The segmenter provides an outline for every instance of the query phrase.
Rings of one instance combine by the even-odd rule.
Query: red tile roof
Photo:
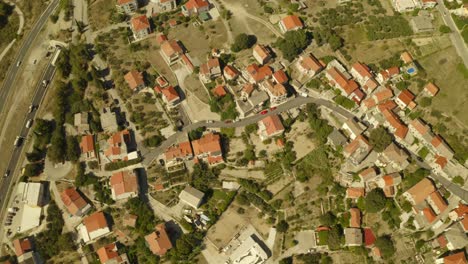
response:
[[[448,161],[445,157],[437,155],[435,155],[435,160],[434,162],[438,165],[439,165],[441,169],[444,169],[448,162]]]
[[[191,145],[189,141],[184,141],[186,142],[182,142],[177,145],[170,147],[166,150],[165,155],[166,160],[171,160],[175,158],[184,158],[189,156],[193,156],[193,153]]]
[[[224,74],[229,76],[232,79],[238,76],[239,75],[239,71],[231,65],[226,65],[223,70]]]
[[[287,31],[296,29],[301,28],[304,26],[301,20],[297,16],[293,15],[289,15],[289,16],[284,17],[281,21]]]
[[[303,68],[307,70],[311,70],[315,72],[317,72],[323,69],[323,65],[318,61],[318,59],[311,54],[310,54],[306,56],[300,61],[300,64]]]
[[[423,179],[408,190],[407,193],[411,195],[416,204],[418,204],[425,200],[428,196],[436,190],[434,185],[432,181],[427,178]]]
[[[112,189],[113,189],[116,196],[118,196],[127,193],[131,193],[138,192],[139,185],[138,182],[138,176],[132,171],[122,171],[118,172],[114,172],[111,177],[110,180],[110,185]]]
[[[142,73],[135,70],[130,70],[124,77],[125,81],[126,81],[130,88],[130,89],[134,90],[138,87],[142,85],[144,85],[144,80],[143,75]]]
[[[444,234],[440,235],[437,237],[437,241],[440,247],[440,248],[444,248],[446,247],[448,243],[444,235],[442,235]]]
[[[171,101],[178,100],[180,98],[177,92],[173,86],[169,86],[161,91],[163,95],[166,99],[169,102],[173,102]]]
[[[263,61],[267,59],[271,55],[268,49],[263,45],[258,44],[254,46],[253,50],[253,54],[254,54],[258,55],[261,59]]]
[[[357,89],[358,89],[358,84],[353,80],[348,80],[337,68],[333,67],[329,69],[328,68],[327,72],[333,80],[333,82],[337,84],[341,89],[343,89],[347,96],[348,95],[349,95]]]
[[[393,93],[391,89],[385,88],[375,93],[373,96],[376,100],[376,103],[380,103],[393,97]]]
[[[83,222],[88,232],[89,233],[90,233],[99,229],[105,228],[108,227],[108,224],[104,214],[101,210],[92,214],[83,219]]]
[[[353,199],[357,198],[362,197],[365,195],[365,189],[360,187],[350,187],[348,188],[347,189],[347,197]]]
[[[277,71],[273,74],[273,78],[279,83],[283,84],[287,83],[289,79],[288,78],[288,77],[284,71],[283,70],[279,70]]]
[[[166,254],[166,252],[172,248],[172,244],[167,233],[165,229],[165,225],[163,224],[159,224],[158,226],[157,224],[155,232],[154,232],[146,236],[145,237],[146,242],[152,253],[161,256]]]
[[[109,260],[118,259],[119,257],[118,250],[117,252],[117,247],[115,243],[112,243],[98,249],[96,252],[98,256],[101,263],[105,263],[109,261]]]
[[[431,223],[435,220],[437,216],[436,215],[432,209],[428,207],[427,207],[422,210],[422,211],[428,222]]]
[[[404,139],[406,136],[408,131],[408,127],[402,123],[400,119],[391,111],[385,109],[382,112],[387,121],[395,130],[394,135],[402,139]]]
[[[263,120],[259,121],[262,122],[265,127],[267,135],[271,135],[276,133],[280,131],[284,131],[284,127],[280,119],[277,115],[266,116]]]
[[[225,89],[224,85],[217,85],[216,87],[211,90],[211,91],[214,95],[218,97],[222,97],[226,95],[227,95],[227,93]]]
[[[92,135],[86,135],[81,138],[81,140],[80,147],[82,151],[82,153],[94,152],[95,151],[94,146],[94,136]]]
[[[372,72],[371,74],[370,68],[366,65],[362,63],[358,62],[357,62],[353,64],[352,67],[362,78],[366,77],[371,78],[373,77]]]
[[[460,202],[458,206],[458,207],[453,210],[457,215],[458,218],[463,217],[468,214],[468,205],[466,205]]]
[[[370,247],[370,246],[374,245],[376,238],[371,228],[364,228],[364,242],[366,247]]]
[[[361,213],[359,209],[357,208],[351,208],[350,211],[350,227],[355,228],[360,228],[361,222]]]
[[[259,82],[263,80],[267,77],[272,75],[273,73],[271,69],[268,65],[263,65],[265,66],[260,67],[256,64],[252,64],[248,66],[247,66],[246,70],[255,82]]]
[[[192,141],[192,145],[194,153],[194,154],[198,156],[198,155],[206,153],[212,153],[217,152],[221,153],[220,135],[211,133],[205,135],[201,138],[197,140]]]
[[[27,252],[32,250],[32,246],[31,242],[29,238],[25,238],[21,239],[15,239],[13,242],[15,253],[18,258],[20,256]]]
[[[441,213],[445,211],[448,207],[448,205],[447,203],[443,198],[438,191],[435,191],[429,196],[432,201],[439,211]]]
[[[405,106],[409,106],[412,101],[413,103],[413,101],[415,97],[408,89],[405,89],[398,95],[398,99],[403,102]]]
[[[460,252],[444,257],[444,264],[468,264],[465,253],[464,251],[460,251]]]
[[[406,51],[402,53],[400,57],[402,61],[406,64],[413,62],[413,58],[409,52]]]
[[[150,28],[150,24],[148,18],[145,16],[147,15],[140,15],[142,16],[135,17],[131,19],[131,21],[132,29],[136,31],[146,30]]]
[[[185,6],[187,10],[198,9],[209,6],[209,2],[206,0],[189,0],[185,5]]]
[[[439,89],[434,83],[430,82],[424,87],[424,91],[425,91],[432,96],[434,96],[438,93]]]
[[[66,188],[61,194],[61,199],[64,204],[67,208],[67,209],[71,214],[76,215],[78,211],[85,207],[88,204],[83,198],[76,190],[75,188]]]

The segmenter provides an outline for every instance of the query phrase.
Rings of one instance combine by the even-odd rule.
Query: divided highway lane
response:
[[[40,32],[55,8],[59,5],[59,0],[53,0],[39,18],[31,30],[28,34],[19,51],[12,65],[10,66],[2,86],[0,90],[0,113],[3,113],[6,100],[7,100],[14,86],[13,85],[18,73],[22,63],[24,59],[32,45],[32,44]]]
[[[34,120],[37,111],[35,110],[27,114],[23,122],[23,125],[19,136],[23,138],[22,143],[20,146],[14,148],[7,168],[10,172],[10,175],[7,177],[2,177],[1,181],[0,190],[0,209],[4,209],[5,205],[8,200],[8,191],[12,181],[14,181],[16,173],[15,173],[23,148],[26,144],[27,137],[29,132],[33,126],[27,129],[26,124],[29,119]],[[56,70],[56,68],[50,61],[41,78],[38,82],[35,90],[36,92],[32,100],[31,104],[38,108],[47,90],[49,84],[52,80]],[[1,231],[3,228],[3,215],[0,216],[1,220],[0,225],[0,236],[2,235]],[[5,212],[5,210],[0,210],[1,213]],[[47,85],[44,85],[44,81],[45,81]],[[51,57],[54,58],[55,54]]]

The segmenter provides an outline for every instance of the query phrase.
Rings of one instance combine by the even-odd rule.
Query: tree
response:
[[[340,248],[341,246],[342,231],[341,227],[337,226],[335,226],[329,231],[328,240],[328,245],[330,250],[336,250]]]
[[[43,163],[33,163],[31,164],[27,164],[25,167],[24,173],[23,176],[30,177],[36,176],[40,174],[42,172],[43,168]]]
[[[392,140],[391,136],[383,126],[380,126],[375,129],[371,131],[369,139],[371,144],[376,152],[382,152],[387,147],[391,144]]]
[[[283,38],[278,38],[274,45],[280,49],[282,53],[284,58],[290,61],[294,60],[309,44],[311,40],[311,36],[306,31],[301,29],[302,30],[290,31],[286,32]]]
[[[246,206],[250,205],[250,201],[249,200],[245,194],[246,193],[241,193],[237,195],[236,200],[240,205],[244,205]]]
[[[420,101],[420,105],[423,107],[427,107],[431,105],[432,103],[432,98],[430,97],[423,97]]]
[[[238,52],[242,50],[247,49],[251,47],[256,43],[257,39],[254,35],[248,35],[244,33],[241,33],[235,37],[234,42],[231,46],[231,50],[234,52]]]
[[[144,139],[143,144],[147,147],[156,147],[160,145],[165,138],[163,136],[159,135],[154,135],[154,136]]]
[[[66,153],[66,145],[65,132],[62,126],[57,126],[54,131],[51,138],[51,144],[47,152],[47,154],[50,160],[54,163],[58,163],[63,162],[65,161]]]
[[[390,236],[380,236],[382,237],[378,237],[375,242],[376,247],[378,247],[382,254],[383,259],[387,259],[393,256],[395,252],[395,248],[392,240]]]
[[[285,220],[281,220],[281,222],[280,220],[276,226],[277,231],[283,233],[287,231],[289,227],[289,225]]]
[[[450,27],[449,27],[445,25],[442,25],[439,27],[439,31],[442,33],[450,33],[451,31]]]
[[[75,163],[79,160],[81,152],[80,149],[79,143],[76,137],[72,136],[68,136],[66,139],[66,145],[67,159],[72,162]]]
[[[257,123],[252,123],[254,124],[247,125],[245,128],[245,132],[246,134],[250,134],[256,132],[258,130],[258,126]]]
[[[330,211],[326,213],[322,215],[321,215],[319,219],[321,224],[327,226],[333,226],[336,222],[336,216]]]
[[[371,191],[366,195],[365,199],[365,203],[366,211],[372,213],[376,213],[380,211],[384,208],[386,204],[386,200],[387,200],[381,188],[376,188]]]
[[[282,259],[279,261],[279,264],[292,264],[293,262],[293,258],[291,257],[287,257]]]

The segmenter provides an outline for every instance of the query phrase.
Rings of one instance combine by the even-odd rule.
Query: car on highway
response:
[[[207,120],[206,123],[214,123],[214,121],[212,120]]]
[[[16,65],[18,68],[21,64],[21,61],[18,61]]]
[[[19,136],[17,136],[14,142],[14,146],[17,147],[19,147],[21,145],[23,138]]]
[[[264,115],[268,113],[268,110],[264,110],[259,113],[262,115]]]
[[[30,104],[28,113],[32,113],[35,109],[35,105],[31,105]]]
[[[159,162],[161,166],[164,166],[165,165],[165,161],[163,159],[159,159]]]
[[[26,122],[26,126],[25,124],[26,128],[30,128],[32,126],[33,122],[33,121],[34,120],[30,119]]]
[[[10,171],[11,170],[7,169],[4,174],[4,176],[5,178],[9,176],[10,175]]]
[[[48,81],[47,80],[43,80],[42,83],[43,87],[46,87],[48,85]]]
[[[228,120],[224,121],[224,123],[228,124],[234,122],[231,120]]]

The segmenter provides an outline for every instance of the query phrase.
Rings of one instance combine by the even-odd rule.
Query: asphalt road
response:
[[[438,4],[437,3],[437,8],[438,10],[441,14],[445,24],[451,28],[452,32],[451,34],[450,32],[450,38],[457,52],[462,59],[464,63],[464,64],[468,69],[468,50],[466,45],[462,37],[460,32],[456,26],[450,14],[448,9],[446,8],[443,0],[437,0]]]
[[[5,103],[9,96],[14,86],[15,79],[17,78],[17,75],[20,71],[21,65],[24,59],[32,45],[32,44],[40,32],[55,8],[58,6],[59,0],[53,0],[39,18],[36,22],[31,30],[26,37],[14,61],[14,63],[10,66],[2,86],[0,90],[0,113],[2,113],[4,109]]]
[[[15,171],[17,167],[20,156],[23,151],[24,146],[31,128],[27,128],[26,124],[28,120],[34,120],[36,114],[36,110],[35,110],[30,113],[28,113],[23,121],[21,121],[23,124],[21,131],[18,136],[22,137],[23,139],[20,145],[14,148],[9,162],[7,168],[10,172],[9,177],[3,177],[3,172],[0,185],[0,209],[3,209],[7,200],[8,190],[12,181],[15,179]],[[31,104],[35,106],[35,109],[39,106],[46,92],[48,85],[43,85],[43,81],[45,81],[49,84],[53,78],[56,68],[56,67],[49,63],[41,78],[38,82],[35,90],[36,92],[32,100]],[[3,217],[2,215],[0,226],[0,235],[3,227]],[[51,60],[55,57],[55,53],[51,58]],[[1,212],[5,212],[5,210],[0,210]]]
[[[264,115],[259,114],[239,120],[241,121],[228,123],[221,121],[217,121],[210,123],[203,121],[198,122],[187,125],[181,130],[172,135],[163,142],[159,147],[152,149],[140,148],[140,152],[144,159],[143,164],[147,166],[151,163],[170,146],[176,143],[179,138],[185,135],[189,132],[200,127],[213,128],[245,127],[250,124],[256,123],[267,116],[281,113],[290,109],[295,108],[308,103],[313,103],[324,106],[347,118],[355,117],[353,114],[329,101],[317,98],[309,97],[296,97],[283,104],[279,105],[275,110],[271,111]]]

